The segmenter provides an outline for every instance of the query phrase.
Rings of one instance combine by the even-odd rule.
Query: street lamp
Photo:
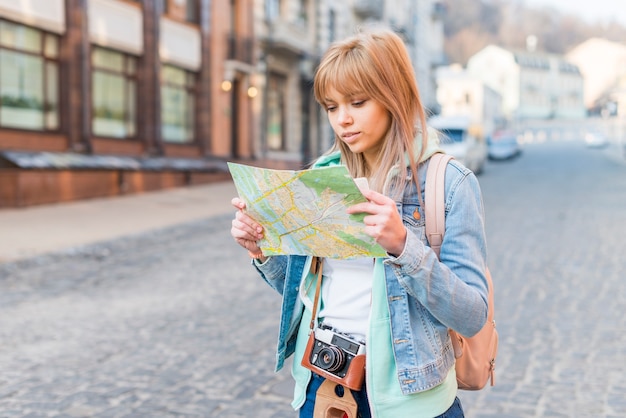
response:
[[[220,85],[221,89],[225,92],[229,92],[232,88],[232,82],[229,80],[223,80]]]

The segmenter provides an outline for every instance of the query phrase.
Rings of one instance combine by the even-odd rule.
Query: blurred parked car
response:
[[[591,148],[602,148],[608,145],[608,141],[604,135],[598,132],[586,132],[584,139],[586,145]]]
[[[513,131],[503,130],[497,130],[488,138],[488,157],[492,160],[504,160],[511,159],[518,156],[521,152],[521,148],[516,135]]]
[[[428,125],[439,131],[441,140],[440,143],[442,149],[449,154],[462,163],[476,174],[479,174],[483,169],[487,156],[487,147],[483,138],[480,125],[474,124],[466,117],[457,116],[453,117],[441,116],[435,116],[429,120]]]

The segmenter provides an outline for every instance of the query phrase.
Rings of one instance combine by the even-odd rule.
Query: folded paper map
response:
[[[348,207],[366,200],[344,165],[296,171],[267,169],[232,163],[227,163],[240,198],[246,203],[246,213],[264,227],[264,238],[258,242],[264,256],[285,254],[306,255],[343,259],[362,257],[383,257],[387,254],[374,240],[364,232],[364,213],[350,215],[345,211]]]

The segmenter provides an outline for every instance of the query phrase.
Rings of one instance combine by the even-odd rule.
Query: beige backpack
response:
[[[495,383],[495,365],[498,343],[498,335],[494,318],[494,305],[493,282],[488,268],[485,273],[488,283],[488,315],[486,324],[474,337],[465,337],[450,329],[449,333],[451,338],[456,360],[456,376],[459,389],[472,390],[481,390],[490,379],[492,387]],[[438,153],[431,156],[427,173],[425,191],[425,208],[426,236],[431,247],[439,258],[440,250],[445,232],[445,203],[444,180],[446,167],[452,156]]]

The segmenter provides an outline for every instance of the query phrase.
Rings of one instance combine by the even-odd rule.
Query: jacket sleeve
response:
[[[283,255],[281,256],[271,256],[263,263],[257,262],[259,261],[253,258],[252,263],[263,279],[267,283],[282,296],[284,288],[287,267],[288,257]]]
[[[488,286],[486,276],[486,240],[484,224],[484,211],[481,193],[477,178],[472,172],[460,166],[449,164],[446,177],[452,178],[450,182],[446,181],[446,227],[439,260],[433,250],[425,244],[412,230],[407,228],[407,238],[404,251],[396,258],[391,257],[386,263],[391,266],[397,279],[410,296],[416,299],[441,323],[465,336],[472,336],[480,330],[486,321],[487,315]]]

